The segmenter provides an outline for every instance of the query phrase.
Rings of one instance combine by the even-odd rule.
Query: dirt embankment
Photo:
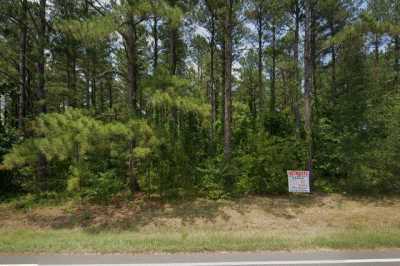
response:
[[[129,202],[124,201],[107,206],[69,203],[61,206],[53,207],[36,207],[29,210],[17,210],[10,204],[0,204],[0,228],[43,229],[64,229],[85,228],[91,230],[130,230],[142,232],[195,230],[226,231],[235,231],[242,230],[255,231],[264,230],[272,233],[287,232],[303,232],[309,234],[317,234],[324,231],[347,229],[400,227],[400,198],[377,199],[373,198],[352,198],[339,195],[314,195],[310,196],[270,197],[249,197],[238,200],[229,201],[225,200],[213,201],[202,199],[169,203],[164,203],[157,200],[147,200],[139,198]]]

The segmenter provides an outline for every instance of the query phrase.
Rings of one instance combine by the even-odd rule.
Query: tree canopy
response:
[[[103,200],[122,192],[157,194],[163,197],[193,195],[215,198],[252,193],[285,193],[287,189],[287,170],[311,170],[313,190],[361,193],[398,193],[400,188],[399,165],[400,145],[400,4],[394,0],[331,0],[327,1],[299,0],[266,1],[254,0],[125,0],[121,1],[85,0],[2,0],[0,8],[0,191],[15,193],[40,193],[52,191]]]

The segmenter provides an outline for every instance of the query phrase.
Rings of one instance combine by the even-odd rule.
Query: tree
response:
[[[128,190],[160,195],[164,197],[206,196],[216,198],[231,194],[286,192],[286,169],[306,168],[312,172],[314,190],[393,191],[388,184],[398,183],[395,179],[397,168],[393,165],[398,152],[396,143],[400,70],[399,11],[398,1],[302,0],[263,1],[209,0],[144,0],[103,1],[81,0],[2,0],[0,4],[0,136],[0,145],[1,163],[11,167],[0,174],[6,187],[32,189],[34,193],[66,191],[89,198],[99,194],[111,195]],[[157,145],[149,145],[150,139],[157,139]]]
[[[301,117],[299,105],[299,96],[301,93],[301,79],[299,61],[300,32],[300,25],[302,18],[302,1],[298,0],[293,0],[288,2],[290,12],[294,17],[294,26],[293,55],[295,79],[295,88],[292,97],[294,116],[295,114],[296,137],[298,138],[300,137]]]
[[[251,4],[248,16],[255,25],[256,29],[257,48],[258,62],[257,64],[258,74],[257,80],[258,84],[258,93],[254,92],[251,94],[256,95],[261,99],[258,108],[256,102],[256,97],[254,97],[254,102],[252,103],[253,109],[253,115],[257,117],[257,109],[262,110],[265,95],[264,78],[263,71],[264,73],[264,46],[266,41],[265,38],[265,32],[269,17],[269,7],[265,1],[254,0]]]
[[[18,127],[22,129],[24,124],[24,118],[26,114],[26,110],[27,92],[28,91],[27,84],[27,54],[28,32],[28,26],[27,15],[28,5],[27,0],[22,0],[21,4],[20,27],[20,60],[19,64],[20,80],[20,86],[18,108]]]
[[[312,0],[305,0],[305,25],[304,64],[304,127],[306,135],[306,142],[308,147],[307,160],[307,168],[311,173],[313,168],[312,162],[313,158],[312,141],[312,96],[314,80],[313,73],[313,62],[314,60],[312,50],[312,41],[313,37],[312,26],[313,15],[312,4]]]
[[[269,110],[272,115],[274,115],[276,111],[276,80],[278,52],[277,44],[278,40],[277,40],[280,28],[282,25],[282,20],[284,19],[283,6],[281,1],[271,1],[268,6],[268,14],[270,18],[268,24],[271,36],[270,35],[271,48],[270,46],[271,52],[271,58],[272,62],[270,74],[271,75],[270,82],[270,99]]]
[[[231,96],[232,90],[232,72],[233,42],[232,38],[233,30],[233,0],[226,0],[225,11],[224,26],[225,24],[224,41],[224,79],[225,83],[224,92],[224,155],[225,161],[229,161],[231,156],[232,149],[231,144],[232,132],[232,128],[231,124],[232,120],[232,100]]]
[[[37,66],[39,75],[38,80],[37,96],[39,104],[39,112],[47,112],[46,100],[45,77],[45,66],[46,62],[45,55],[45,50],[47,41],[46,31],[47,27],[46,14],[46,0],[40,0],[40,22],[38,35],[39,39],[39,58]]]
[[[216,39],[217,15],[218,3],[215,1],[205,0],[205,4],[206,6],[207,12],[210,16],[210,20],[207,21],[207,25],[209,29],[210,35],[209,47],[210,53],[210,79],[208,87],[209,87],[209,96],[211,108],[211,117],[210,136],[211,142],[214,142],[215,129],[215,125],[217,118],[217,98],[218,94],[216,81],[215,78],[216,58],[215,60],[216,48]]]

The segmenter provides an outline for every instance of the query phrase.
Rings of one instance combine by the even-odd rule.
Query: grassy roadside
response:
[[[339,195],[315,195],[308,197],[250,197],[237,200],[211,201],[203,199],[165,203],[140,199],[106,206],[69,204],[50,206],[38,206],[27,209],[16,208],[11,204],[0,204],[0,253],[124,253],[230,251],[324,249],[355,249],[400,248],[400,198],[377,199],[373,198],[351,198]]]
[[[30,230],[0,231],[0,253],[131,253],[154,252],[192,252],[215,251],[247,251],[270,250],[328,249],[363,249],[386,248],[400,248],[400,230],[395,230],[376,231],[364,230],[351,230],[344,232],[337,232],[313,236],[296,235],[292,236],[279,236],[269,235],[264,232],[223,232],[161,233],[145,234],[129,232],[121,232],[115,233],[107,232],[95,234],[91,234],[80,230],[76,231],[66,230],[47,230],[37,232]]]

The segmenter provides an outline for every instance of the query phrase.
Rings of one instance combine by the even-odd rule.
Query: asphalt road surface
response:
[[[0,265],[13,265],[17,264],[24,265],[72,265],[94,265],[109,266],[113,265],[134,266],[235,266],[290,265],[337,265],[341,266],[346,265],[359,266],[374,265],[400,265],[400,250],[377,250],[373,251],[339,251],[297,252],[276,252],[222,253],[199,253],[191,254],[151,255],[47,255],[29,256],[23,255],[19,256],[15,255],[0,255]]]

